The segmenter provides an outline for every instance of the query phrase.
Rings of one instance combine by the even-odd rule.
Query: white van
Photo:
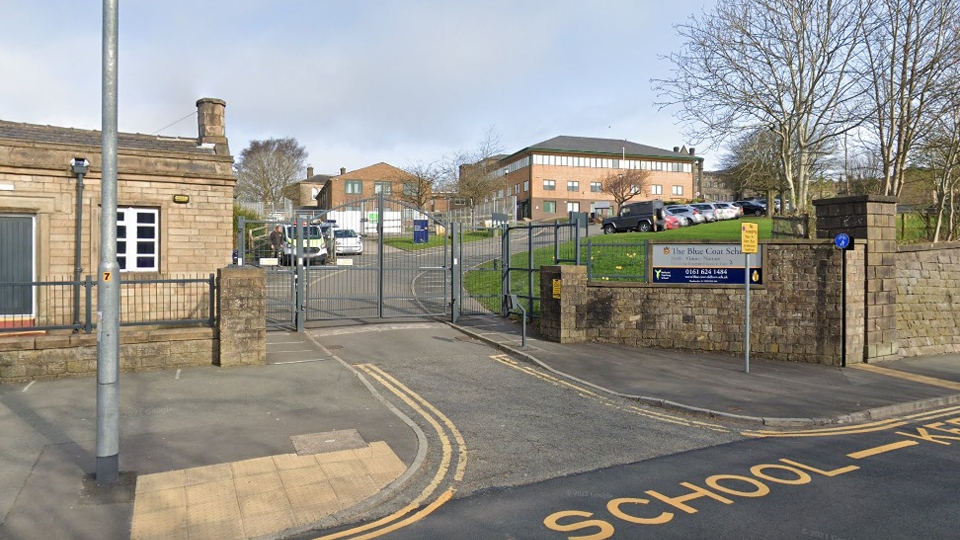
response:
[[[300,229],[300,239],[302,243],[303,265],[321,265],[326,264],[328,256],[325,239],[320,226],[316,225],[302,225]],[[291,265],[295,262],[297,255],[296,243],[297,238],[295,225],[288,224],[283,226],[284,240],[280,264],[285,265]]]

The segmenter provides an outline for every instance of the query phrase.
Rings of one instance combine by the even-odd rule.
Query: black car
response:
[[[758,216],[767,214],[767,210],[766,206],[761,204],[756,201],[745,200],[743,201],[738,201],[731,203],[742,208],[744,216],[751,215]]]

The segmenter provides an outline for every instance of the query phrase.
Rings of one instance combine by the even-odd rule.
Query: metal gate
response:
[[[283,227],[293,232],[285,240],[290,255],[281,261],[270,257],[268,231],[282,221],[258,221],[240,220],[238,244],[244,246],[238,256],[246,264],[253,264],[266,268],[267,290],[267,326],[294,327],[301,331],[305,323],[341,319],[361,320],[405,317],[450,316],[453,291],[451,283],[453,258],[446,227],[414,206],[382,196],[359,200],[331,210],[299,211],[292,221],[293,225]],[[327,253],[325,264],[320,264],[318,258],[301,257],[301,247],[314,230],[322,231]],[[359,237],[359,253],[348,245],[348,231],[354,231]]]
[[[460,266],[461,291],[458,314],[507,314],[503,296],[513,294],[524,303],[528,314],[538,317],[540,295],[539,270],[541,265],[570,264],[581,264],[580,238],[588,233],[584,222],[573,221],[566,223],[545,223],[517,225],[504,225],[491,228],[463,227],[458,234],[457,251],[462,262]]]
[[[439,221],[408,204],[381,196],[353,202],[333,210],[300,211],[291,222],[238,220],[238,257],[241,263],[265,268],[267,326],[303,329],[306,323],[333,320],[364,320],[409,317],[449,317],[454,323],[460,315],[485,314],[506,314],[504,294],[516,295],[531,316],[539,316],[539,266],[580,262],[580,239],[587,229],[580,222],[481,227]],[[322,232],[328,254],[324,264],[304,254],[304,246],[309,244],[317,229]],[[351,230],[359,233],[363,253],[350,253],[335,247],[338,233]],[[278,224],[289,233],[284,240],[288,256],[273,257],[268,235]]]

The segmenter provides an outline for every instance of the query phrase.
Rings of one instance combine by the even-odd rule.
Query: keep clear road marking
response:
[[[567,509],[553,512],[541,521],[546,529],[563,533],[582,531],[590,535],[566,536],[571,539],[605,540],[620,532],[623,537],[641,537],[635,526],[662,526],[672,521],[678,511],[688,514],[697,514],[699,510],[715,511],[717,507],[711,500],[726,505],[738,503],[749,504],[749,499],[762,498],[775,491],[818,482],[829,482],[831,478],[860,471],[861,465],[845,464],[832,469],[825,469],[795,459],[781,458],[764,463],[759,463],[749,467],[749,474],[740,470],[737,474],[713,474],[697,482],[679,481],[680,493],[676,495],[677,487],[650,489],[632,495],[609,499],[603,509],[593,512],[576,509]],[[954,416],[941,422],[930,423],[914,428],[915,432],[899,431],[893,432],[903,439],[845,454],[848,459],[862,460],[916,446],[926,442],[947,446],[960,443],[960,416]]]
[[[587,388],[538,370],[529,366],[522,365],[506,355],[501,354],[489,357],[507,366],[555,385],[568,388],[578,392],[583,396],[593,398],[609,406],[660,421],[682,425],[689,427],[701,428],[728,434],[728,429],[720,425],[680,417],[645,409],[637,406],[622,406],[615,400],[597,393]]]
[[[870,364],[857,364],[849,367],[856,369],[920,383],[960,391],[960,383],[901,371],[888,368],[885,368]]]
[[[409,525],[424,518],[451,499],[456,490],[456,485],[462,480],[466,465],[467,451],[464,440],[460,432],[450,420],[430,403],[382,370],[370,364],[358,364],[357,368],[363,371],[403,401],[426,420],[435,430],[441,442],[441,461],[435,474],[429,485],[409,504],[400,510],[378,520],[353,528],[329,535],[318,537],[314,540],[331,540],[349,538],[353,540],[361,540],[375,538]],[[457,464],[451,484],[437,497],[421,508],[422,504],[438,489],[449,471],[453,453],[453,443],[445,430],[444,425],[451,432],[457,446]]]

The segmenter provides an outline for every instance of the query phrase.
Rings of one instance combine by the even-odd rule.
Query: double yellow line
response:
[[[624,406],[616,400],[596,392],[585,386],[576,384],[569,381],[549,374],[518,362],[504,354],[490,357],[502,364],[555,385],[576,391],[582,396],[597,400],[608,406],[659,421],[691,427],[700,428],[725,433],[731,431],[723,426],[716,424],[689,419],[631,405]]]
[[[358,540],[375,538],[417,522],[427,516],[452,498],[458,484],[462,481],[467,461],[467,448],[462,435],[450,419],[419,395],[379,368],[371,364],[358,364],[357,367],[399,398],[427,421],[435,429],[441,445],[441,459],[438,468],[430,482],[413,501],[400,510],[378,520],[353,528],[317,538],[316,540],[334,540],[347,538]],[[448,480],[451,464],[456,461],[452,477]],[[434,494],[442,489],[438,496]]]
[[[767,438],[796,438],[838,436],[883,431],[903,426],[911,423],[925,421],[947,416],[952,416],[960,413],[960,406],[953,406],[904,416],[860,424],[795,431],[779,431],[767,430],[745,431],[740,434],[748,437]]]

